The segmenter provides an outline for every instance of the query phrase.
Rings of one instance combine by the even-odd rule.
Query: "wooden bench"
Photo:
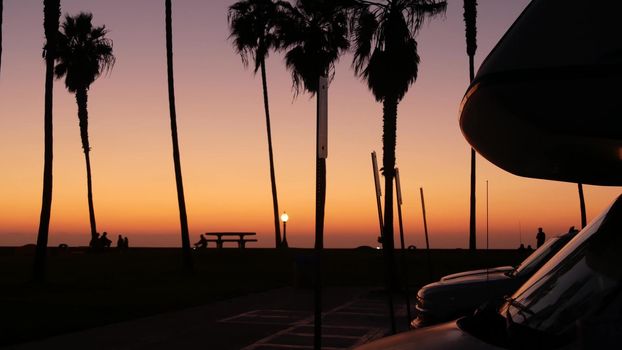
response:
[[[204,235],[217,238],[207,239],[208,242],[215,242],[217,248],[223,248],[223,244],[226,242],[234,242],[238,243],[238,248],[242,249],[246,247],[246,242],[257,242],[257,239],[251,238],[245,238],[248,236],[254,236],[257,234],[254,232],[208,232]],[[229,237],[238,237],[236,238],[227,238]]]

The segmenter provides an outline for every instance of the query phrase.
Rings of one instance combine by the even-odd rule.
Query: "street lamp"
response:
[[[281,219],[283,223],[283,239],[281,243],[281,247],[284,248],[288,248],[288,246],[286,234],[286,224],[289,218],[288,214],[284,212],[281,216]]]

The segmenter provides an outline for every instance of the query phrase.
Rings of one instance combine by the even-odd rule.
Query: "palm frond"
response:
[[[409,0],[406,9],[408,22],[412,24],[412,30],[413,35],[416,35],[426,18],[433,18],[437,16],[445,14],[447,4],[445,0]]]
[[[308,91],[313,95],[319,90],[319,76],[327,76],[331,81],[334,76],[334,66],[338,59],[349,47],[349,40],[347,9],[345,5],[350,0],[298,0],[295,6],[286,7],[284,12],[287,15],[278,27],[282,45],[287,51],[285,56],[286,66],[291,73],[295,95],[299,94],[302,90]]]
[[[229,37],[233,42],[234,49],[240,56],[244,65],[247,66],[252,59],[254,66],[254,72],[257,72],[262,62],[265,61],[271,50],[279,49],[281,45],[279,37],[276,33],[276,24],[283,17],[282,12],[285,5],[283,1],[263,0],[242,0],[231,5],[228,10],[228,18],[230,33]]]
[[[418,74],[418,66],[420,59],[418,54],[416,36],[425,19],[443,14],[446,8],[446,0],[400,0],[368,1],[356,0],[358,5],[354,10],[354,15],[351,21],[352,25],[354,52],[353,66],[357,75],[366,81],[376,100],[381,101],[388,97],[396,98],[400,100],[404,97],[412,83],[416,81]]]
[[[464,11],[465,31],[467,47],[467,53],[469,56],[473,56],[477,48],[476,36],[477,36],[476,22],[477,12],[477,4],[476,0],[464,0]]]
[[[109,72],[113,68],[115,61],[113,53],[113,42],[105,36],[109,33],[105,26],[93,27],[92,22],[92,13],[81,13],[75,16],[66,15],[58,37],[57,63],[55,69],[55,75],[57,79],[65,78],[65,84],[70,92],[74,92],[79,88],[87,88],[103,73]]]
[[[355,49],[353,65],[356,74],[360,74],[363,67],[369,60],[372,50],[372,45],[375,41],[375,36],[378,29],[378,22],[376,16],[366,7],[358,12],[356,17],[356,25],[353,25],[353,36]]]

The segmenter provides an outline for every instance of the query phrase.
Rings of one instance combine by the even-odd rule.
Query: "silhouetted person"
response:
[[[518,249],[519,252],[523,252],[525,251],[525,247],[524,244],[521,243]]]
[[[544,243],[546,238],[546,234],[543,231],[542,227],[539,227],[536,236],[537,244],[537,248],[541,247]]]
[[[203,249],[207,248],[207,244],[208,242],[204,236],[205,235],[201,234],[200,237],[199,241],[194,244],[194,246],[198,249]]]
[[[122,235],[118,235],[117,244],[117,249],[119,250],[123,250],[125,248],[124,245],[124,241]]]
[[[94,250],[96,250],[99,248],[100,244],[100,235],[97,231],[94,237],[93,236],[89,244],[90,248]]]
[[[110,247],[112,242],[107,236],[107,232],[103,232],[102,236],[99,239],[99,246],[102,248],[108,248]]]
[[[527,249],[528,253],[529,252],[533,251],[533,247],[532,249],[531,245],[528,245],[526,249]]]
[[[127,236],[126,237],[125,236],[123,240],[124,242],[124,249],[127,249],[125,250],[129,249],[129,240]]]

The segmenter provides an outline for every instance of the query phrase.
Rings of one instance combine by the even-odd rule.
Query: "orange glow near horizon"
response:
[[[201,233],[211,231],[256,231],[260,242],[252,246],[271,247],[275,244],[265,125],[260,77],[243,67],[227,39],[226,8],[232,1],[184,1],[175,1],[173,22],[177,111],[185,191],[192,241]],[[112,73],[97,80],[89,91],[89,123],[96,217],[99,232],[128,235],[132,246],[180,246],[178,212],[173,169],[166,80],[163,4],[145,0],[128,3],[118,1],[96,2],[63,0],[63,12],[93,11],[95,24],[107,24],[117,60]],[[457,111],[467,85],[468,73],[461,2],[449,2],[447,17],[424,25],[418,38],[421,60],[418,79],[399,106],[397,153],[404,202],[403,209],[407,245],[424,246],[419,187],[424,187],[431,245],[436,248],[466,247],[468,243],[469,147],[458,128]],[[5,3],[0,100],[0,245],[20,245],[35,242],[41,203],[43,155],[43,96],[44,64],[40,56],[43,39],[41,3]],[[327,161],[326,247],[376,246],[378,227],[370,154],[375,149],[381,162],[382,107],[350,69],[351,56],[344,56],[336,68],[336,76],[329,89],[329,153]],[[315,185],[315,100],[305,95],[292,98],[291,81],[280,54],[271,54],[267,67],[280,214],[286,211],[290,216],[287,226],[289,246],[310,248],[313,244]],[[579,207],[576,184],[522,178],[506,173],[478,156],[477,208],[478,247],[484,247],[486,222],[485,181],[490,185],[490,247],[517,247],[521,236],[525,244],[534,244],[538,226],[550,235],[566,232],[571,225],[579,226]],[[54,181],[50,244],[87,245],[89,232],[84,158],[80,145],[75,99],[58,80],[54,92]],[[523,0],[511,3],[479,0],[477,62],[485,56],[529,1]],[[620,188],[584,186],[589,218],[593,218],[620,193]]]

